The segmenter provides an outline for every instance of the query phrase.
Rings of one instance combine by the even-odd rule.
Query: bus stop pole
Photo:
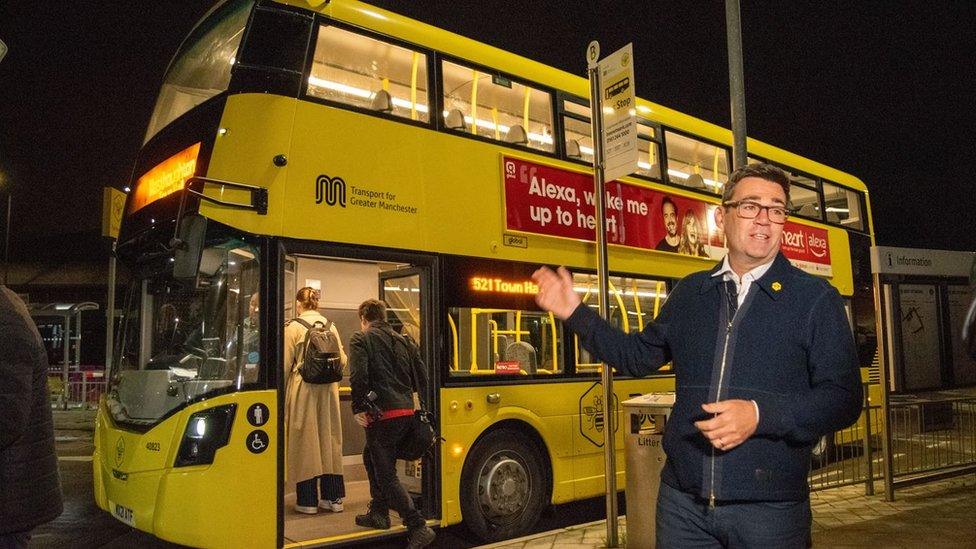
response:
[[[744,80],[740,9],[738,0],[725,0],[726,12],[727,36],[729,68],[730,98],[733,136],[733,169],[747,165],[746,124],[746,116],[744,90]]]
[[[588,69],[590,85],[592,138],[594,149],[594,180],[596,224],[597,267],[599,295],[598,301],[600,316],[605,319],[609,319],[608,269],[606,231],[606,212],[604,204],[604,152],[602,142],[603,129],[602,112],[602,102],[599,69],[595,58],[591,57]],[[618,547],[617,500],[615,454],[616,410],[614,406],[612,369],[605,362],[601,367],[601,381],[603,385],[603,411],[605,420],[604,437],[605,478],[606,494],[606,547]]]

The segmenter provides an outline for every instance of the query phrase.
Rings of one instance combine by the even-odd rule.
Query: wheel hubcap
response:
[[[530,491],[530,479],[521,459],[518,455],[511,456],[500,453],[491,457],[482,468],[479,478],[479,498],[482,509],[486,517],[498,522],[510,521],[519,516],[526,506]]]

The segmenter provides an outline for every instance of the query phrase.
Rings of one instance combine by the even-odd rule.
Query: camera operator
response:
[[[353,409],[356,421],[367,430],[363,459],[369,480],[371,501],[368,512],[355,518],[356,525],[380,529],[390,529],[389,509],[393,509],[399,514],[408,530],[408,547],[416,549],[430,544],[435,537],[397,477],[395,468],[398,445],[410,434],[414,413],[413,393],[415,380],[419,398],[424,398],[427,388],[427,376],[420,359],[417,347],[395,331],[386,320],[386,305],[381,301],[371,299],[362,303],[358,310],[362,330],[353,335],[350,341],[350,367]]]

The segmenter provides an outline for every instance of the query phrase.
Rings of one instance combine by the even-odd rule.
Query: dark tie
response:
[[[725,280],[728,309],[728,320],[731,324],[738,306],[737,288],[735,282],[731,280]]]

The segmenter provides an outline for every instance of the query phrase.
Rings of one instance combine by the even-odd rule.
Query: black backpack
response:
[[[341,381],[343,377],[339,339],[331,330],[332,322],[328,321],[325,325],[317,321],[313,325],[300,318],[293,319],[308,328],[303,342],[302,363],[298,370],[304,382],[312,384],[325,384]]]

